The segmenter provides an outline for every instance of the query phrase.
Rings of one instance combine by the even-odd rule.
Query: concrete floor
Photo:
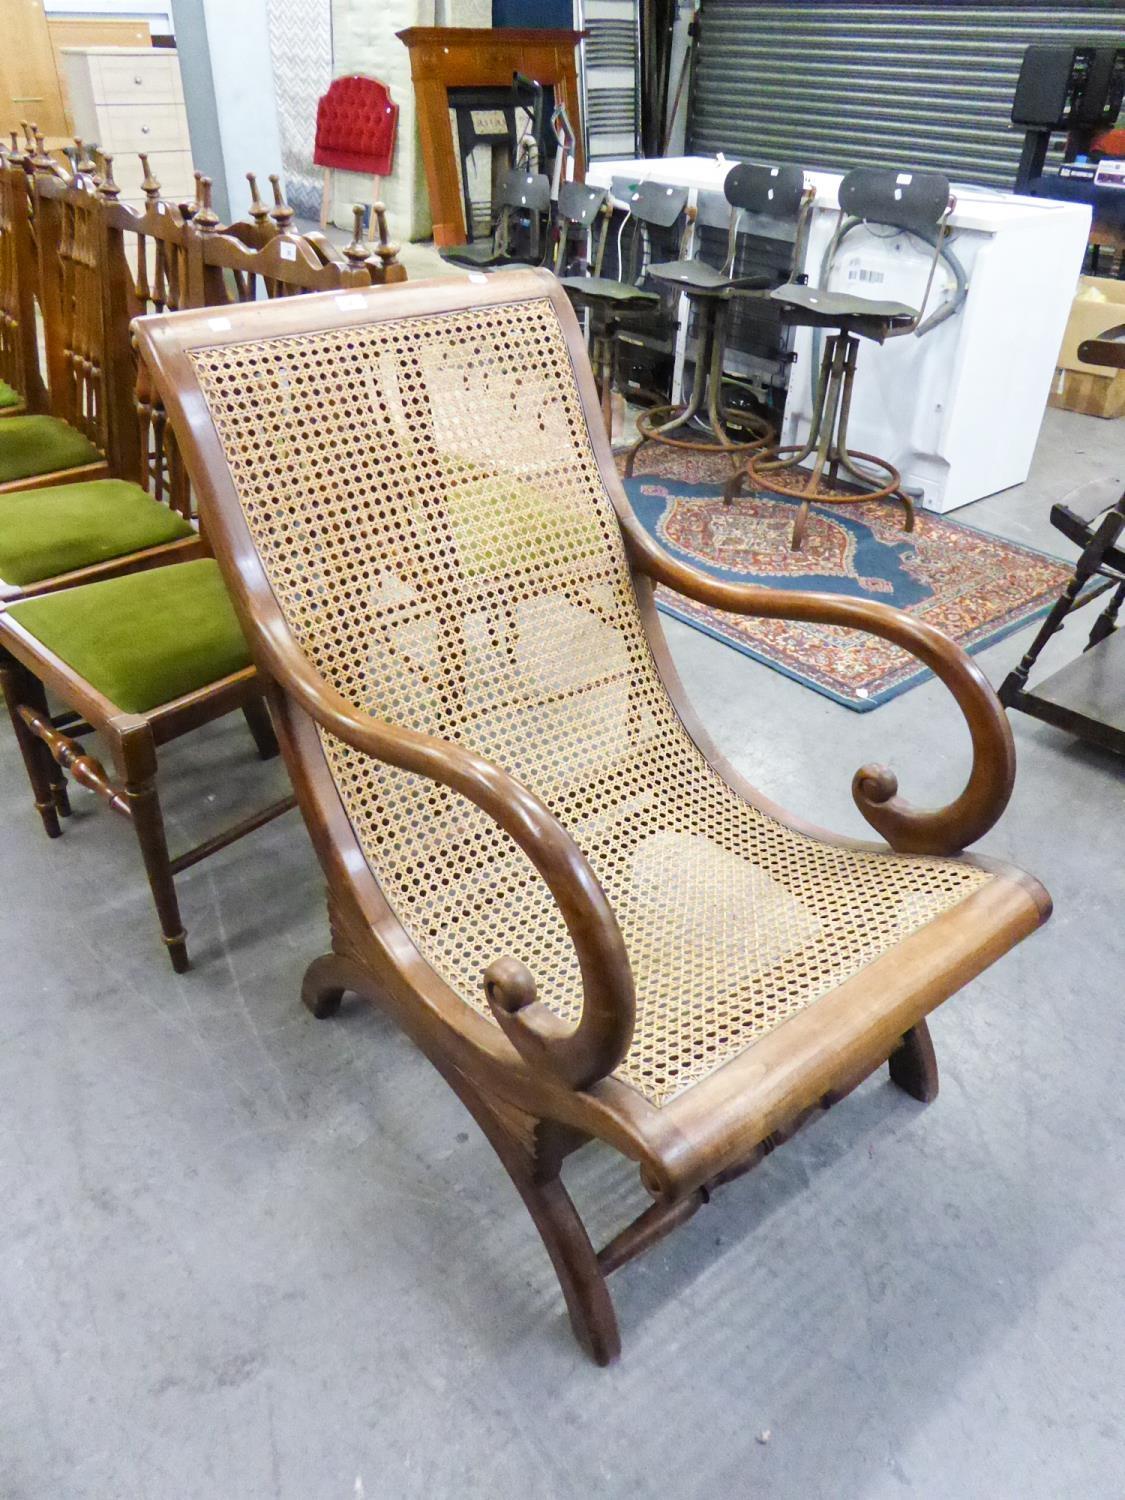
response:
[[[625,1355],[607,1372],[590,1365],[573,1344],[554,1277],[525,1212],[482,1138],[437,1076],[381,1016],[351,1003],[333,1023],[315,1023],[297,1001],[303,967],[327,945],[320,877],[295,815],[188,872],[179,883],[196,969],[179,979],[166,967],[130,834],[81,794],[62,842],[43,841],[11,746],[0,746],[0,984],[0,1494],[7,1500],[351,1500],[357,1497],[768,1497],[772,1499],[1119,1500],[1125,1493],[1125,1276],[1122,912],[1125,908],[1122,763],[1017,715],[1020,769],[1012,807],[983,847],[1040,875],[1057,899],[1054,920],[933,1018],[944,1088],[925,1110],[878,1077],[614,1281]],[[737,765],[782,802],[841,830],[863,831],[847,791],[854,767],[871,758],[892,762],[912,800],[945,799],[964,772],[966,738],[942,688],[930,682],[867,716],[855,715],[685,627],[669,624],[673,653],[705,721]],[[1070,555],[1046,522],[1049,502],[1086,477],[1125,471],[1125,425],[1048,412],[1031,483],[959,513],[965,521]],[[168,823],[179,845],[277,788],[281,771],[256,764],[239,721],[175,744],[164,756]],[[569,1182],[599,1236],[616,1224],[617,1194],[634,1176],[595,1148],[573,1160]],[[1024,649],[1026,630],[979,658],[995,683]]]

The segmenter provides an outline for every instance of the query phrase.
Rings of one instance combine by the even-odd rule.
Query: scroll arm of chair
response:
[[[526,1062],[574,1089],[586,1088],[611,1072],[629,1050],[635,1021],[634,983],[626,949],[613,909],[586,859],[567,832],[534,794],[496,764],[460,745],[384,722],[357,711],[295,650],[283,627],[260,621],[255,635],[266,671],[321,728],[359,752],[448,786],[479,807],[513,838],[550,889],[574,943],[583,984],[583,1009],[573,1028],[537,999],[534,977],[523,963],[510,955],[491,962],[483,977],[487,1000],[500,1026]]]
[[[1078,357],[1083,362],[1121,368],[1125,368],[1125,323],[1106,330],[1095,338],[1084,340],[1078,346]]]
[[[1010,798],[1015,772],[1015,753],[1011,728],[994,690],[966,653],[944,633],[902,611],[883,604],[811,592],[796,592],[722,582],[676,560],[656,545],[630,517],[622,522],[633,565],[657,582],[698,601],[736,614],[835,625],[864,631],[900,646],[932,670],[951,692],[966,720],[972,741],[972,765],[966,786],[948,806],[931,810],[916,809],[899,796],[896,773],[881,764],[865,764],[853,776],[852,795],[860,812],[896,852],[941,855],[954,854],[983,836],[1001,816]]]

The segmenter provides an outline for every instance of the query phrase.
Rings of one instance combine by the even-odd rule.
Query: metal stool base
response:
[[[791,551],[801,550],[812,504],[854,504],[887,498],[897,499],[905,508],[904,531],[914,531],[914,506],[901,487],[901,474],[891,463],[875,454],[848,450],[847,428],[859,340],[845,330],[826,339],[817,406],[805,444],[776,446],[757,451],[724,485],[724,501],[732,501],[747,478],[762,490],[801,502],[791,537]],[[856,466],[857,458],[880,472],[873,475]],[[803,467],[805,460],[812,458],[812,468]],[[886,477],[881,485],[874,483],[881,475]]]

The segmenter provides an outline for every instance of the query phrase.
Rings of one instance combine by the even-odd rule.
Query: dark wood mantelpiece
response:
[[[448,89],[462,87],[501,87],[510,83],[515,70],[553,87],[556,103],[564,106],[577,135],[575,177],[584,178],[584,139],[575,50],[584,33],[578,31],[528,28],[462,28],[412,27],[396,34],[409,50],[421,147],[431,202],[434,243],[439,246],[463,243],[466,233],[453,135],[449,116]]]

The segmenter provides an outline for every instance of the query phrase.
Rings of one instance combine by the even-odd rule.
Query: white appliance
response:
[[[968,297],[960,310],[921,338],[911,335],[879,345],[862,339],[849,426],[849,447],[883,456],[900,469],[905,487],[920,493],[925,507],[943,513],[1019,483],[1027,477],[1089,233],[1090,207],[956,185],[949,246],[968,275]],[[919,305],[932,251],[914,238],[861,228],[851,231],[841,246],[829,286]],[[673,183],[697,190],[720,189],[732,163],[712,157],[594,162],[587,173],[590,183],[610,187],[613,176]],[[812,329],[798,328],[781,443],[800,443],[808,433],[814,379]],[[809,170],[805,180],[817,190],[803,268],[811,284],[817,285],[824,252],[837,222],[839,174]],[[952,274],[940,263],[926,313],[952,292]]]

